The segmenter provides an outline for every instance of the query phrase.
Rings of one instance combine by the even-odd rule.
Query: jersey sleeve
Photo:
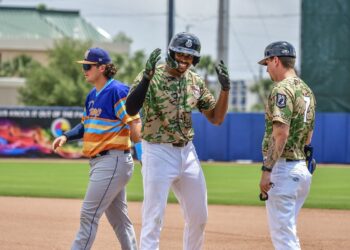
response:
[[[287,89],[283,87],[276,86],[272,89],[270,97],[268,99],[268,106],[270,113],[272,116],[272,121],[277,121],[283,123],[287,125],[291,125],[290,124],[293,112],[293,96],[291,92]]]
[[[214,97],[207,87],[206,87],[204,82],[200,77],[196,78],[196,79],[200,88],[200,96],[197,105],[198,110],[201,111],[206,111],[211,110],[215,108],[216,102]]]

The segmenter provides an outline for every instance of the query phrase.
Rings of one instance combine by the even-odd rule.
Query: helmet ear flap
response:
[[[193,59],[193,63],[192,61],[193,66],[195,66],[199,63],[200,59],[200,57],[198,57],[194,56]]]
[[[178,64],[175,59],[175,52],[169,49],[167,55],[166,61],[169,67],[174,69],[178,68]]]

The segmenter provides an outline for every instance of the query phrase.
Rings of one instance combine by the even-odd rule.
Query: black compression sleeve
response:
[[[150,80],[148,79],[144,76],[136,88],[130,94],[127,98],[126,103],[126,112],[130,115],[132,116],[137,114],[141,108],[145,99],[147,91],[149,86]]]
[[[83,137],[84,133],[84,125],[81,123],[80,123],[77,125],[72,129],[68,131],[63,134],[64,135],[67,137],[67,141],[75,140],[77,139],[81,139]]]

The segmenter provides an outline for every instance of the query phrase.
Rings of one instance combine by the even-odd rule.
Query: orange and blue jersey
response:
[[[130,128],[128,123],[133,120],[139,118],[139,116],[129,116],[126,112],[125,103],[129,88],[128,86],[114,79],[110,79],[98,93],[94,87],[87,96],[85,103],[85,107],[82,122],[84,125],[83,148],[83,154],[87,157],[92,157],[102,151],[113,149],[122,150],[130,149],[131,145],[130,136]]]

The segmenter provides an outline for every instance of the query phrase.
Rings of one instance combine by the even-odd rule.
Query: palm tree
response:
[[[254,85],[250,87],[250,91],[257,94],[259,102],[252,107],[252,111],[263,111],[269,94],[273,85],[273,81],[269,79],[262,79],[258,81],[254,84]]]
[[[130,56],[126,54],[118,54],[112,55],[112,59],[118,70],[116,77],[119,80],[127,84],[131,84],[139,72],[141,72],[144,67],[146,58],[145,59],[145,55],[144,51],[140,50],[141,51],[137,51],[132,55]]]
[[[7,61],[1,64],[0,67],[0,76],[17,77],[25,77],[28,72],[33,68],[39,66],[39,63],[32,59],[32,57],[25,55],[20,55],[11,60],[12,61]]]
[[[197,66],[197,69],[203,72],[204,78],[205,83],[208,88],[209,80],[209,75],[213,75],[215,72],[215,63],[211,56],[209,55],[205,55],[200,58],[200,61]]]

